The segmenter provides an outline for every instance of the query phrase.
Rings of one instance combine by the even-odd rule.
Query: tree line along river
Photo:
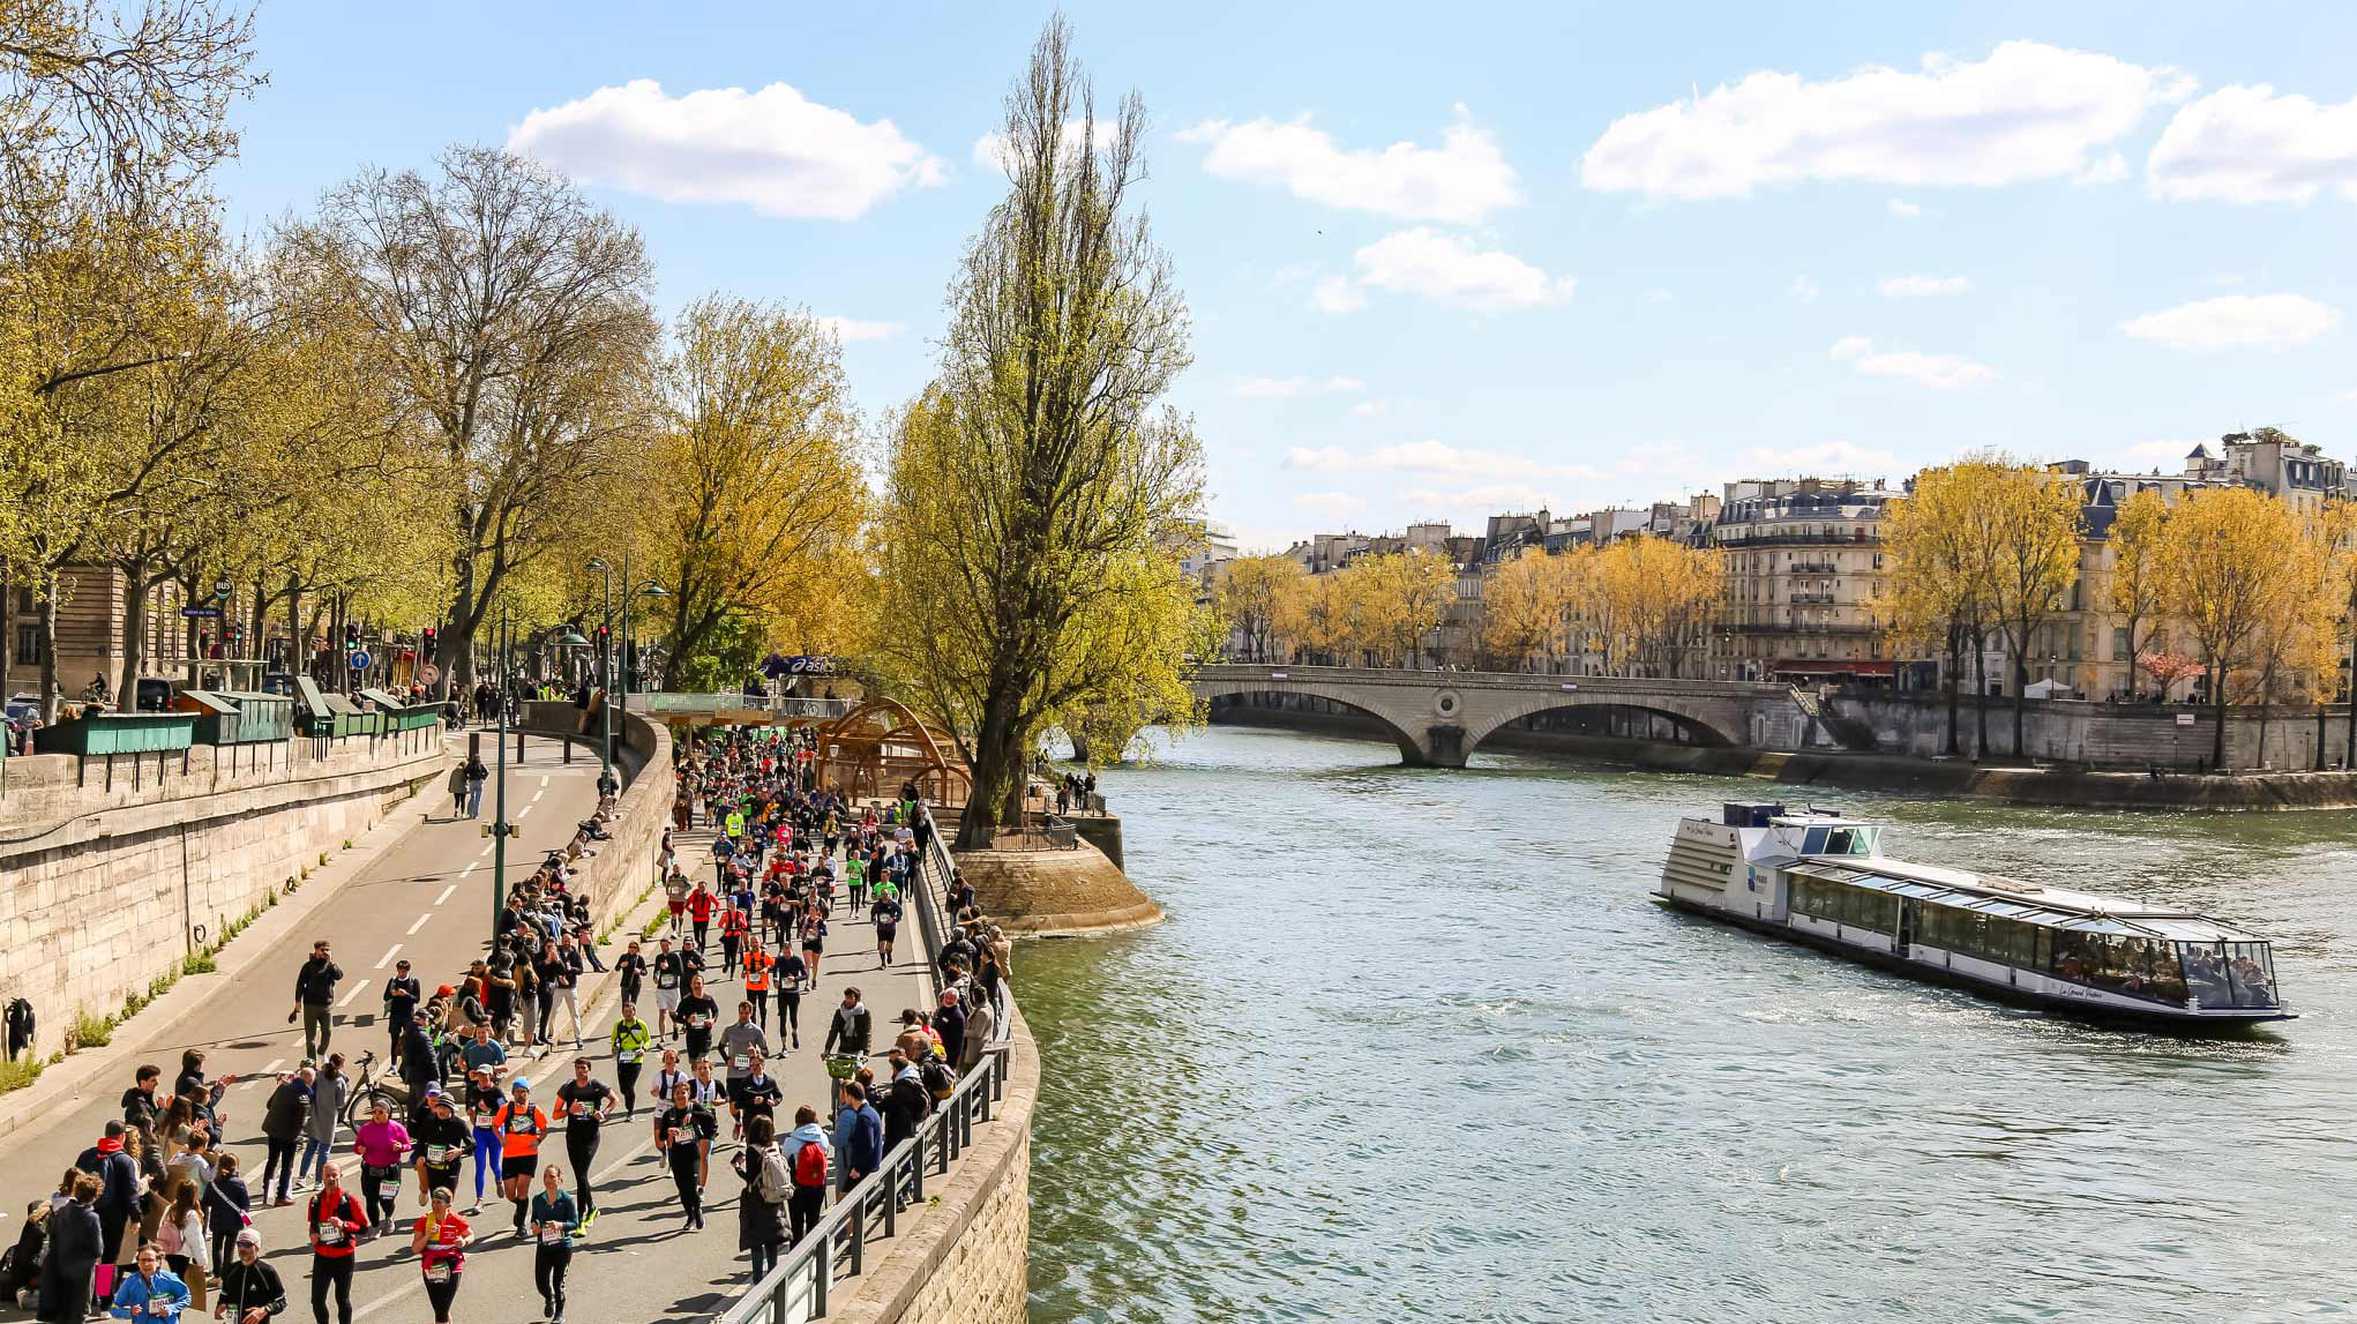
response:
[[[1660,909],[1647,901],[1677,817],[1796,788],[1495,754],[1457,772],[1395,768],[1390,745],[1225,726],[1159,742],[1155,760],[1104,774],[1134,875],[1171,913],[1160,928],[1106,939],[1030,944],[1017,960],[1023,1004],[1047,1065],[1034,1139],[1033,1320],[1180,1320],[2259,1321],[2341,1312],[2357,1297],[2357,1163],[2347,1119],[2357,991],[2357,824],[2341,813],[2122,816],[1834,791],[1816,799],[1889,821],[1888,853],[2098,890],[2141,892],[2244,923],[2275,939],[2281,987],[2303,1019],[2241,1040],[2171,1039],[2057,1021]]]

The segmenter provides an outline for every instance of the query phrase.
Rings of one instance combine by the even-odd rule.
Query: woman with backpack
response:
[[[825,1128],[820,1125],[816,1108],[804,1104],[796,1110],[796,1127],[782,1147],[792,1170],[793,1191],[788,1203],[789,1244],[796,1244],[813,1230],[823,1212],[832,1156],[832,1145]]]
[[[773,1119],[758,1114],[748,1121],[745,1145],[734,1158],[733,1167],[745,1184],[739,1206],[739,1249],[750,1253],[752,1281],[759,1282],[777,1262],[786,1238],[784,1211],[794,1189],[786,1161],[777,1146]]]

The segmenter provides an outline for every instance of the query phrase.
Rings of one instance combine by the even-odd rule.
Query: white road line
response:
[[[494,843],[487,843],[479,853],[479,857],[486,857],[492,854],[494,847]]]
[[[262,1068],[260,1074],[265,1075],[275,1075],[285,1063],[285,1058],[272,1060]]]
[[[539,778],[539,783],[540,787],[545,788],[550,784],[551,779],[548,775],[544,775]]]
[[[380,970],[388,966],[400,950],[401,944],[397,943],[392,945],[372,968]]]
[[[422,913],[417,920],[407,931],[407,936],[413,936],[429,922],[432,917],[432,911]]]
[[[471,862],[460,871],[459,877],[463,879],[469,876],[480,866],[479,861],[475,862]]]
[[[458,889],[458,885],[454,883],[446,887],[438,896],[433,904],[437,907],[447,902]]]
[[[355,1000],[371,981],[364,977],[353,986],[337,1004],[339,1009],[347,1006]]]
[[[545,794],[545,786],[542,789],[535,792],[529,803],[537,804]]]
[[[532,805],[528,804],[518,811],[515,817],[519,821],[530,812]]]

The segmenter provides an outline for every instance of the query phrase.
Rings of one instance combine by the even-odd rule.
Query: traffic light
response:
[[[429,657],[436,652],[437,631],[434,627],[428,626],[422,632],[421,641],[421,652]]]

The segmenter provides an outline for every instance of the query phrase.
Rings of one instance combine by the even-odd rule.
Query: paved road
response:
[[[205,1046],[212,1075],[282,1070],[303,1056],[300,1028],[285,1024],[294,974],[314,937],[328,938],[346,974],[334,1047],[353,1059],[363,1047],[383,1055],[385,1035],[375,1014],[378,993],[396,958],[406,955],[429,990],[481,952],[488,932],[492,869],[479,822],[449,819],[432,800],[436,816],[411,831],[260,964],[269,973],[214,992],[202,1016],[217,1031],[196,1042],[151,1043],[140,1057],[174,1073],[184,1047]],[[577,1323],[708,1319],[746,1279],[746,1263],[736,1249],[736,1190],[726,1116],[713,1158],[705,1232],[684,1233],[671,1178],[655,1152],[644,1096],[638,1118],[609,1120],[594,1175],[601,1215],[573,1259],[570,1319]],[[903,924],[896,967],[879,971],[870,924],[849,920],[837,906],[818,990],[803,999],[805,1049],[772,1063],[785,1094],[781,1122],[804,1102],[826,1111],[827,1081],[817,1048],[845,984],[859,985],[874,1014],[881,1047],[901,1007],[923,1005],[928,987],[912,923]],[[595,757],[561,764],[557,742],[533,739],[522,767],[510,766],[509,803],[523,833],[510,853],[510,878],[520,878],[594,808]],[[56,1120],[0,1143],[0,1171],[7,1179],[0,1207],[12,1219],[99,1135],[128,1079],[110,1084]],[[456,1316],[472,1320],[539,1319],[530,1245],[512,1240],[506,1205],[493,1193],[475,1222],[480,1253],[470,1256]],[[418,1211],[413,1176],[401,1199],[402,1236],[364,1246],[355,1278],[355,1317],[382,1321],[431,1320],[405,1230]],[[308,1266],[298,1201],[295,1208],[257,1210],[255,1224],[290,1287],[290,1320],[308,1317]],[[233,1085],[226,1100],[230,1146],[256,1187],[265,1151],[256,1130],[268,1084]],[[596,1078],[614,1083],[607,1035],[616,1012],[609,999],[589,1021]],[[571,1052],[525,1067],[545,1108],[570,1070]],[[680,858],[709,872],[709,833],[695,830],[679,840]],[[731,1020],[741,985],[713,979],[707,985]],[[462,1174],[461,1209],[473,1199],[472,1163]],[[564,1144],[553,1136],[543,1153],[563,1162]],[[13,1222],[0,1220],[0,1240],[13,1240]]]

